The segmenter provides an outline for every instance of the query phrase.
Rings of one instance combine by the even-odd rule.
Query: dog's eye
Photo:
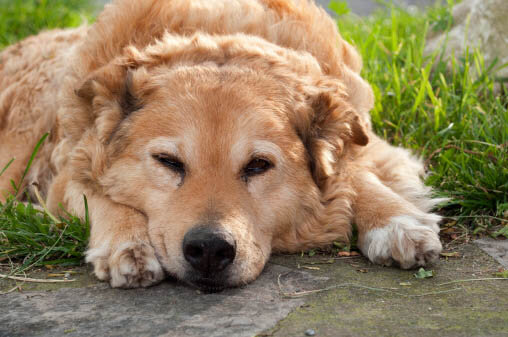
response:
[[[245,179],[253,176],[261,174],[272,168],[274,165],[269,161],[265,159],[261,158],[254,158],[244,167],[243,172],[243,176]]]
[[[153,158],[176,173],[183,175],[185,174],[185,165],[177,158],[173,156],[165,154],[154,154]]]

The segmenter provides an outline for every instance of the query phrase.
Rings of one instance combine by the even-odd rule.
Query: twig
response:
[[[15,290],[20,289],[21,289],[20,286],[21,285],[16,285],[16,286],[9,290],[5,292],[0,292],[0,295],[5,295],[15,291]]]
[[[38,283],[61,283],[72,282],[76,281],[75,279],[65,280],[60,279],[58,280],[40,279],[24,277],[11,276],[3,274],[0,274],[0,278],[4,278],[19,281],[31,282]]]
[[[439,286],[448,285],[450,284],[461,283],[478,281],[497,280],[503,280],[507,281],[508,279],[508,278],[498,277],[500,278],[488,278],[470,279],[456,280],[440,284],[437,285]]]
[[[279,290],[284,297],[293,298],[297,298],[338,288],[346,287],[350,287],[366,289],[371,291],[384,292],[393,294],[404,297],[421,297],[446,293],[462,290],[461,288],[456,288],[440,291],[418,294],[405,294],[394,291],[388,289],[371,287],[359,284],[350,283],[346,283],[334,285],[325,288],[312,290],[289,293],[283,291],[281,282],[280,277],[284,274],[279,274],[278,278],[278,282]]]
[[[338,260],[355,259],[364,257],[361,255],[354,255],[356,256],[351,256],[337,257],[333,257],[328,260]]]

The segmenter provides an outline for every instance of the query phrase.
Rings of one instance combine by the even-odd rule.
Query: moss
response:
[[[326,286],[349,283],[392,290],[387,292],[348,287],[333,289],[307,298],[307,304],[294,311],[266,335],[280,336],[302,335],[305,330],[311,328],[316,330],[318,336],[400,336],[404,335],[433,336],[440,334],[458,336],[483,335],[508,335],[508,326],[506,322],[508,315],[508,288],[504,281],[490,281],[459,283],[441,286],[439,284],[455,280],[491,276],[489,270],[495,270],[499,265],[473,245],[461,247],[462,259],[440,260],[432,269],[436,272],[436,276],[430,279],[418,280],[413,277],[414,271],[406,271],[394,268],[385,268],[372,265],[363,258],[339,261],[332,264],[319,265],[320,270],[312,273],[329,276]],[[318,262],[320,258],[278,257],[273,260],[288,266],[303,265],[310,262]],[[394,292],[412,295],[439,291],[456,288],[457,291],[419,297],[408,297],[395,294]],[[409,282],[411,286],[401,286],[399,282]],[[359,269],[368,269],[367,273],[358,272]]]

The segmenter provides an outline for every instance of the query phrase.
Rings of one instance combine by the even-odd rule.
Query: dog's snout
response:
[[[201,226],[190,230],[185,234],[183,244],[183,253],[185,258],[193,268],[206,275],[210,275],[224,270],[228,265],[232,263],[236,255],[236,243],[232,235],[227,231],[217,228],[209,226]]]

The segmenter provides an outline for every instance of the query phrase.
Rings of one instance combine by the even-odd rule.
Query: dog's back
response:
[[[45,132],[51,132],[52,141],[43,148],[38,160],[32,165],[31,176],[25,182],[35,181],[45,186],[44,180],[50,180],[52,173],[48,163],[55,160],[50,158],[54,146],[67,136],[71,142],[78,140],[91,121],[88,117],[88,111],[78,111],[79,99],[74,92],[84,78],[121,55],[128,45],[143,48],[153,43],[167,32],[178,35],[189,36],[199,32],[224,35],[239,33],[257,36],[277,45],[295,50],[308,52],[316,58],[325,74],[342,77],[345,71],[359,72],[361,68],[361,59],[355,50],[340,37],[335,24],[326,13],[311,1],[303,0],[195,0],[141,0],[137,1],[117,0],[107,6],[93,26],[74,29],[45,32],[9,47],[0,53],[0,151],[0,170],[12,158],[16,158],[9,171],[0,178],[0,191],[11,190],[10,180],[19,181],[36,143]],[[68,150],[63,146],[62,152],[67,156]]]
[[[8,170],[0,178],[0,202],[5,196],[5,191],[12,191],[10,181],[19,182],[35,145],[43,134],[51,131],[55,123],[60,87],[67,71],[67,67],[76,47],[83,39],[86,33],[86,26],[77,29],[48,31],[26,39],[0,52],[0,172],[11,159],[15,159]],[[35,165],[32,172],[41,171],[49,172],[47,166],[43,168]],[[24,188],[29,179],[25,179],[25,184],[20,189]],[[45,149],[46,155],[50,154],[49,149]]]
[[[82,51],[84,59],[82,71],[89,72],[106,63],[119,54],[126,45],[132,44],[137,47],[144,47],[163,35],[165,31],[181,35],[191,35],[196,32],[224,35],[238,33],[258,36],[280,46],[311,53],[320,63],[325,73],[340,77],[344,64],[357,73],[361,68],[361,58],[353,48],[341,38],[335,24],[323,9],[316,6],[313,1],[301,0],[220,0],[213,1],[205,0],[174,0],[168,1],[152,0],[130,1],[119,0],[107,6],[90,32]]]

